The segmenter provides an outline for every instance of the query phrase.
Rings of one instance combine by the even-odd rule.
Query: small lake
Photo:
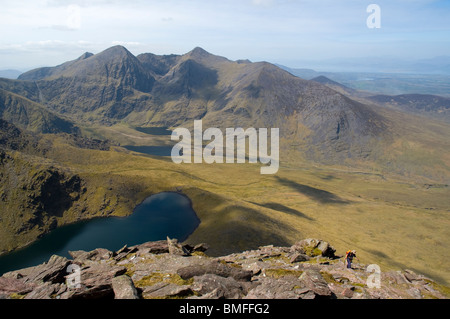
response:
[[[117,250],[126,245],[131,246],[150,241],[163,240],[168,236],[183,241],[198,227],[200,221],[192,207],[189,198],[178,193],[170,192],[163,192],[149,197],[136,207],[131,215],[124,217],[113,217],[97,218],[72,224],[55,229],[27,247],[0,257],[0,275],[6,272],[40,264],[48,260],[54,254],[72,259],[67,251],[83,250],[88,251],[98,248],[105,248],[112,251]]]
[[[124,145],[123,147],[131,151],[144,154],[155,156],[171,156],[171,153],[173,146],[157,146],[145,145],[141,146],[129,145]],[[148,135],[159,136],[171,136],[172,131],[165,127],[134,127],[135,130]],[[169,142],[171,137],[168,137]]]
[[[141,146],[125,145],[123,147],[131,151],[155,156],[171,156],[172,146]]]
[[[140,132],[151,135],[171,135],[172,133],[173,132],[166,127],[135,127],[135,131],[136,130]]]

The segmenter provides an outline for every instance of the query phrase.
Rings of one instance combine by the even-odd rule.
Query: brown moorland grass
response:
[[[450,283],[450,257],[444,252],[450,243],[449,228],[450,187],[443,185],[430,186],[425,183],[398,176],[354,169],[313,166],[306,163],[297,163],[296,167],[282,166],[276,175],[261,175],[258,164],[173,164],[169,158],[145,156],[127,152],[120,149],[110,151],[76,150],[77,156],[70,156],[66,146],[55,147],[53,156],[59,160],[61,164],[92,178],[108,174],[125,183],[133,181],[140,185],[139,193],[130,201],[129,205],[137,204],[147,196],[162,191],[173,191],[179,189],[191,199],[194,208],[202,222],[189,238],[189,242],[207,242],[212,248],[209,254],[216,255],[254,248],[264,244],[285,245],[307,237],[318,237],[332,243],[341,255],[348,249],[357,249],[360,260],[365,263],[376,263],[385,269],[409,268],[424,274],[442,283]],[[132,213],[131,206],[129,212],[125,209],[115,214]]]

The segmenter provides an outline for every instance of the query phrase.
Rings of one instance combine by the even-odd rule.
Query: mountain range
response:
[[[438,116],[446,110],[446,100],[418,95],[403,97],[392,96],[378,97],[348,87],[328,78],[315,76],[310,80],[302,79],[268,62],[233,61],[198,48],[182,55],[158,55],[147,53],[135,56],[122,46],[115,46],[97,54],[86,53],[76,59],[54,67],[41,68],[22,73],[18,79],[0,79],[0,228],[0,253],[24,246],[55,227],[91,217],[130,214],[136,206],[150,194],[181,189],[192,200],[194,208],[202,222],[190,238],[195,241],[212,243],[216,254],[226,254],[267,244],[287,245],[301,236],[325,236],[343,250],[349,245],[361,248],[367,256],[393,266],[412,264],[423,273],[428,271],[442,282],[449,281],[446,266],[425,264],[414,256],[426,254],[440,259],[442,250],[447,244],[448,186],[450,182],[450,126]],[[260,176],[258,167],[250,165],[176,165],[166,158],[133,152],[119,145],[152,146],[170,144],[170,136],[145,134],[147,128],[162,127],[172,129],[178,127],[192,128],[194,120],[203,119],[203,127],[280,128],[280,171],[274,176]]]
[[[193,119],[202,119],[205,125],[216,127],[279,127],[282,138],[303,141],[304,153],[313,158],[326,158],[333,154],[344,154],[340,159],[357,154],[364,156],[368,151],[366,146],[376,139],[389,137],[389,119],[367,106],[314,81],[303,80],[267,62],[231,61],[222,57],[215,56],[198,47],[181,57],[176,55],[158,56],[151,54],[142,54],[135,57],[125,47],[115,46],[95,55],[86,53],[77,59],[55,67],[35,69],[22,74],[18,80],[0,80],[0,87],[5,93],[24,100],[23,104],[29,104],[34,110],[45,109],[48,113],[59,117],[63,121],[69,119],[76,123],[98,123],[109,126],[120,121],[136,126],[190,126]],[[27,120],[19,117],[7,116],[13,102],[9,99],[2,103],[4,117],[24,128],[30,127]],[[49,122],[47,114],[40,114],[41,122]],[[67,128],[54,128],[63,131],[71,130],[69,123]]]
[[[305,159],[331,164],[367,158],[377,161],[383,158],[397,136],[402,135],[398,130],[404,127],[405,123],[394,122],[395,116],[389,114],[389,110],[375,105],[384,104],[379,98],[360,99],[361,95],[356,91],[324,77],[317,77],[309,81],[295,76],[275,65],[265,62],[253,63],[247,60],[230,61],[224,57],[213,55],[198,47],[183,55],[157,55],[146,53],[135,56],[122,46],[115,46],[97,54],[86,53],[76,59],[54,67],[39,68],[21,74],[17,80],[0,79],[1,100],[0,109],[2,117],[22,128],[43,132],[76,132],[79,126],[94,125],[110,126],[119,123],[126,123],[135,127],[158,126],[173,128],[180,126],[191,127],[194,119],[202,119],[205,127],[253,127],[280,128],[283,152],[292,151]]]

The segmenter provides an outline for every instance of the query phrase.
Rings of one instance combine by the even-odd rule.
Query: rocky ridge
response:
[[[202,119],[204,126],[223,128],[232,127],[267,127],[280,128],[281,146],[286,147],[283,139],[300,141],[302,145],[295,146],[308,158],[325,162],[339,162],[348,158],[364,158],[376,155],[370,143],[389,142],[392,137],[390,118],[381,114],[375,109],[350,98],[318,82],[301,79],[267,62],[231,61],[224,57],[214,55],[200,48],[196,48],[183,55],[157,55],[146,53],[135,56],[124,47],[114,46],[96,54],[85,54],[78,58],[54,67],[40,68],[23,73],[18,80],[0,80],[0,89],[5,95],[13,96],[23,104],[27,101],[47,111],[80,124],[109,126],[121,122],[137,127],[191,127],[194,119]],[[2,117],[17,125],[25,126],[23,119],[9,107]]]
[[[131,247],[126,246],[115,252],[100,248],[89,252],[83,251],[71,251],[72,260],[54,255],[44,264],[3,274],[0,278],[0,297],[6,299],[97,299],[101,298],[130,299],[168,299],[175,298],[198,299],[400,299],[444,299],[450,297],[449,289],[440,285],[429,279],[410,270],[382,272],[380,276],[380,288],[370,288],[371,274],[365,265],[355,263],[353,269],[346,269],[341,257],[335,255],[335,249],[327,242],[316,239],[305,239],[289,247],[264,246],[258,249],[214,258],[206,255],[207,245],[203,244],[195,245],[181,244],[176,240],[167,238],[167,241],[150,242]]]

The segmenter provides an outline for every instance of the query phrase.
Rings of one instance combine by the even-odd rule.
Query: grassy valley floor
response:
[[[56,216],[59,226],[84,218],[113,215],[124,216],[132,213],[134,207],[150,195],[164,191],[180,191],[189,196],[201,223],[187,241],[194,243],[204,242],[210,245],[209,255],[218,256],[256,248],[263,245],[289,246],[303,238],[319,238],[332,243],[338,254],[344,255],[347,249],[355,249],[361,263],[380,265],[382,271],[404,269],[409,269],[427,276],[442,284],[450,285],[450,256],[445,249],[450,246],[449,222],[450,188],[447,184],[433,183],[420,179],[374,171],[370,166],[365,169],[314,165],[293,156],[296,160],[282,161],[280,169],[276,175],[260,175],[260,164],[174,164],[169,157],[159,157],[131,152],[119,146],[114,146],[108,151],[84,149],[69,145],[65,139],[55,135],[46,135],[44,139],[50,139],[52,144],[45,156],[46,160],[39,157],[27,157],[27,161],[37,166],[50,166],[79,176],[86,184],[87,191],[61,216]],[[159,145],[163,142],[169,140],[168,136],[151,136],[124,125],[117,125],[109,128],[89,128],[91,137],[107,138],[123,145]],[[36,228],[16,236],[30,242],[40,234]],[[4,229],[0,229],[4,242],[18,242],[18,237],[11,237]]]
[[[298,163],[294,166],[281,166],[277,175],[261,175],[259,164],[173,164],[170,158],[156,157],[129,152],[119,147],[111,151],[80,150],[68,151],[67,147],[55,148],[53,156],[63,165],[93,177],[108,174],[115,180],[125,184],[132,182],[140,187],[132,202],[138,203],[149,195],[165,190],[180,190],[191,198],[195,210],[202,223],[187,241],[205,242],[211,245],[210,255],[218,255],[255,248],[261,245],[289,245],[303,238],[316,237],[333,243],[340,255],[349,249],[357,249],[360,262],[380,264],[381,269],[412,269],[444,284],[450,284],[450,256],[445,252],[450,243],[449,228],[450,187],[443,184],[432,184],[392,175],[373,173],[369,170],[345,170],[341,168],[313,166],[305,163]],[[117,131],[121,138],[128,137],[120,143],[139,145],[146,135],[123,126],[108,131]],[[112,189],[118,185],[111,184]]]

